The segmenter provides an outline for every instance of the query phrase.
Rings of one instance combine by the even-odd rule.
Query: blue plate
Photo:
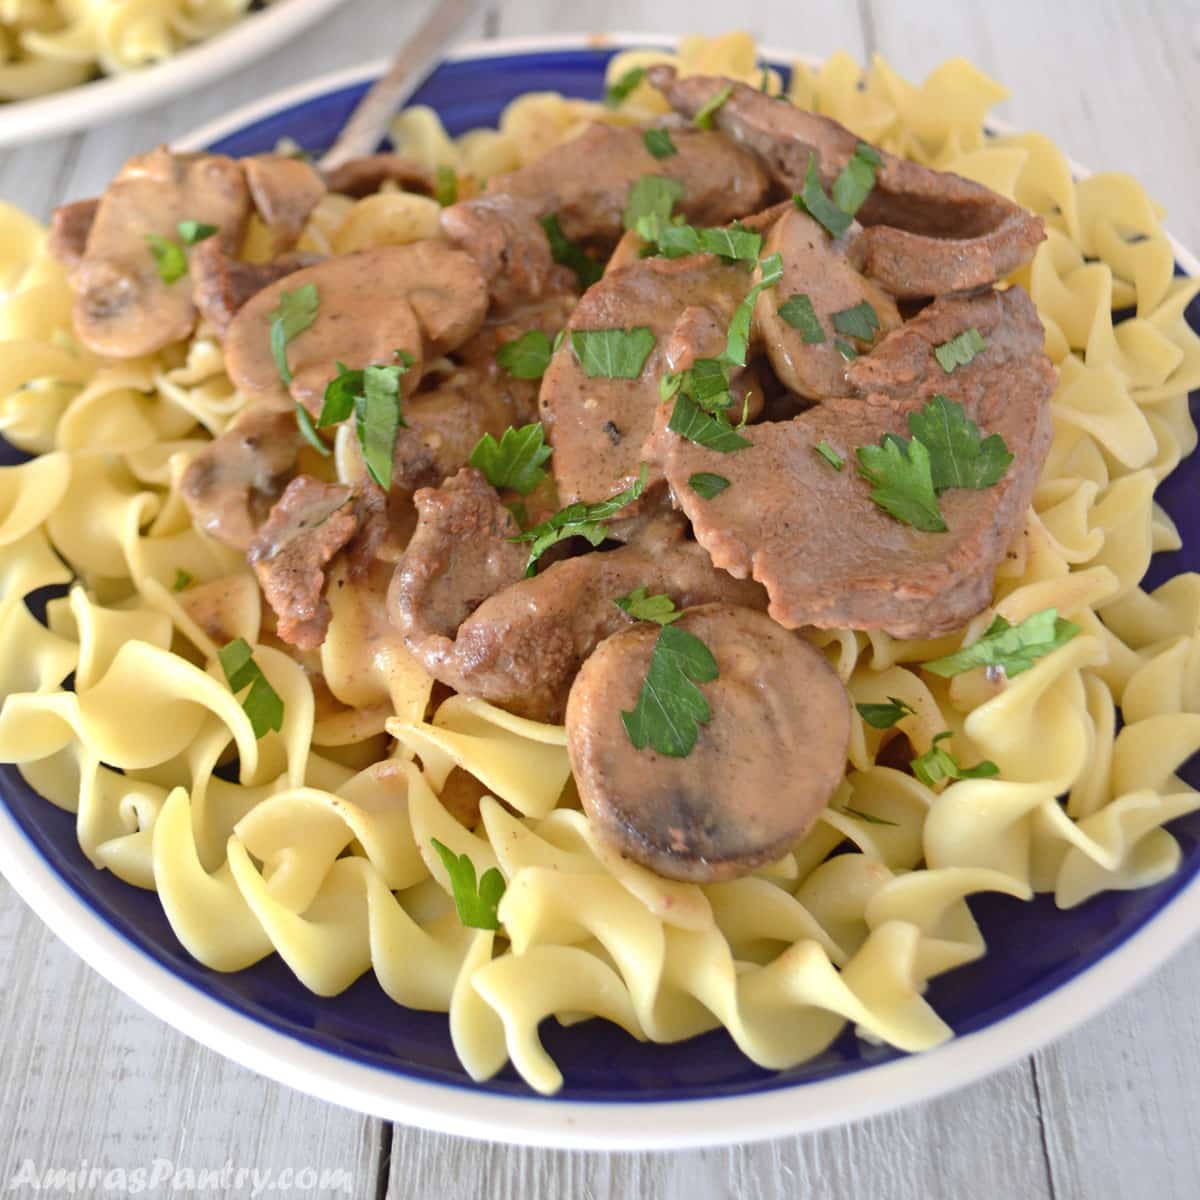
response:
[[[453,1055],[445,1016],[399,1009],[368,975],[336,999],[322,999],[307,992],[278,958],[233,975],[216,974],[192,961],[173,936],[156,898],[91,867],[77,847],[73,819],[35,795],[12,768],[4,768],[0,780],[4,802],[28,842],[28,853],[41,856],[72,894],[139,953],[218,1004],[331,1057],[379,1068],[399,1079],[428,1081],[470,1093],[530,1098],[529,1089],[510,1068],[485,1083],[471,1083]],[[988,943],[986,958],[934,980],[928,999],[959,1035],[971,1035],[1006,1019],[1075,978],[1127,941],[1190,884],[1200,868],[1200,813],[1171,825],[1182,846],[1183,864],[1175,876],[1158,886],[1134,892],[1104,894],[1069,912],[1059,912],[1049,896],[1027,903],[987,894],[970,902]],[[820,1057],[783,1072],[766,1071],[750,1064],[723,1032],[706,1035],[682,1046],[639,1044],[614,1027],[596,1020],[564,1030],[552,1021],[542,1026],[546,1047],[562,1068],[567,1082],[557,1098],[536,1102],[547,1111],[573,1101],[646,1103],[736,1097],[797,1088],[787,1102],[799,1104],[814,1083],[874,1070],[903,1056],[891,1049],[860,1042],[848,1030]],[[452,134],[496,122],[507,101],[530,90],[554,90],[594,100],[602,95],[604,68],[614,50],[579,47],[499,54],[492,42],[492,55],[441,64],[411,100],[434,107]],[[237,156],[269,150],[285,134],[311,149],[329,145],[366,86],[360,83],[328,89],[222,136],[212,148]],[[1195,503],[1200,467],[1194,455],[1160,489],[1156,497],[1174,518],[1185,542],[1183,551],[1155,556],[1146,584],[1148,588],[1179,572],[1200,569],[1200,514]],[[486,1133],[433,1116],[429,1124]],[[1200,328],[1200,301],[1187,312],[1192,327]],[[1028,1043],[1005,1050],[992,1065],[1031,1047]],[[555,1140],[509,1132],[517,1140]],[[794,1125],[820,1123],[812,1114]],[[1200,393],[1191,396],[1194,416]]]

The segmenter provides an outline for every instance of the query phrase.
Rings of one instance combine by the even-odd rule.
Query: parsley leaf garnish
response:
[[[700,472],[689,476],[688,486],[703,499],[712,499],[730,486],[730,480],[718,474],[706,472]]]
[[[332,452],[316,431],[311,415],[303,405],[298,402],[295,405],[295,414],[298,428],[304,440],[315,450],[324,457],[329,457]]]
[[[189,572],[182,568],[177,568],[175,574],[172,591],[178,593],[186,589],[194,580],[194,576]]]
[[[755,303],[759,294],[767,288],[775,286],[781,278],[783,271],[781,255],[777,252],[759,262],[760,278],[736,308],[730,323],[725,350],[721,356],[723,360],[736,365],[745,365],[751,319]]]
[[[716,113],[729,99],[733,93],[733,84],[727,84],[701,107],[693,119],[693,125],[702,130],[711,130],[713,126],[713,118]]]
[[[871,499],[895,518],[925,532],[941,532],[948,529],[941,514],[932,480],[929,452],[919,439],[907,443],[901,438],[889,434],[884,436],[880,444],[861,447],[856,450],[859,474],[872,485]]]
[[[732,397],[729,391],[729,365],[717,359],[701,358],[694,361],[691,367],[681,372],[665,374],[659,381],[660,398],[664,402],[679,392],[689,396],[706,412],[726,411],[732,404]]]
[[[326,388],[322,409],[315,426],[321,428],[339,423],[354,413],[356,431],[366,467],[373,480],[385,491],[390,488],[397,430],[406,424],[401,413],[400,396],[402,376],[414,360],[407,352],[399,351],[401,363],[391,365],[372,365],[360,370],[349,370],[340,362],[336,363],[338,374]]]
[[[282,381],[286,386],[292,383],[293,376],[287,362],[286,349],[289,342],[312,325],[316,318],[319,305],[318,291],[315,284],[308,283],[293,291],[281,290],[278,307],[270,314],[270,342],[273,356]]]
[[[545,444],[543,427],[540,421],[519,428],[507,427],[498,442],[490,433],[485,433],[476,444],[468,460],[469,465],[482,471],[492,486],[498,489],[508,488],[527,496],[546,478],[546,472],[541,467],[551,456],[551,448]]]
[[[724,413],[711,413],[704,411],[689,394],[679,391],[667,426],[671,431],[703,447],[723,453],[730,453],[752,445],[751,441],[740,435],[730,424]]]
[[[848,805],[844,805],[833,810],[843,814],[863,821],[870,824],[883,826],[898,827],[898,822],[887,820]]]
[[[810,298],[807,294],[794,294],[778,308],[778,314],[785,322],[800,332],[803,341],[808,344],[820,344],[826,340],[826,336],[815,311]]]
[[[844,340],[840,338],[834,340],[835,347],[841,356],[848,362],[856,359],[858,354],[854,347]]]
[[[831,319],[835,330],[839,333],[865,341],[870,341],[880,327],[878,316],[870,303],[865,300],[850,308],[833,313]]]
[[[172,284],[187,274],[188,268],[186,255],[182,247],[171,239],[155,234],[146,234],[145,239],[156,264],[158,274],[163,283]]]
[[[437,839],[431,839],[431,844],[439,856],[449,876],[458,917],[464,927],[495,930],[500,928],[498,917],[498,905],[506,889],[506,884],[502,873],[495,867],[489,868],[477,882],[474,864],[467,854],[457,855]]]
[[[988,778],[999,775],[999,766],[987,759],[970,768],[961,767],[951,755],[940,747],[938,743],[953,736],[950,730],[935,735],[930,750],[914,759],[911,764],[913,773],[922,783],[931,788],[946,780]]]
[[[634,91],[641,82],[645,74],[645,67],[637,66],[626,71],[612,84],[606,88],[604,100],[605,105],[609,107],[617,107]]]
[[[877,169],[883,162],[877,151],[866,143],[860,142],[835,182],[832,191],[832,198],[837,207],[850,216],[854,216],[875,186]]]
[[[701,724],[706,724],[712,717],[710,705],[695,684],[715,680],[718,676],[718,665],[711,651],[699,638],[673,625],[665,625],[658,635],[644,682],[634,709],[620,713],[630,743],[640,750],[650,744],[658,753],[671,757],[686,757],[694,747]]]
[[[866,723],[876,729],[885,730],[892,727],[905,716],[915,714],[915,710],[904,701],[889,695],[887,703],[859,703],[855,706],[859,714]]]
[[[676,155],[678,152],[667,129],[649,129],[644,132],[643,137],[644,144],[648,152],[656,159],[661,160]]]
[[[584,537],[594,546],[598,546],[605,538],[607,531],[606,520],[641,496],[648,476],[647,466],[643,463],[638,479],[625,490],[604,501],[592,504],[577,502],[567,506],[536,526],[510,538],[514,542],[532,542],[525,572],[527,577],[535,573],[536,562],[545,551],[558,542],[574,536]]]
[[[639,326],[630,329],[572,330],[569,335],[572,348],[583,371],[590,378],[612,378],[635,379],[639,377],[646,361],[656,344],[655,335],[649,327]]]
[[[618,607],[636,620],[653,622],[666,626],[679,619],[684,614],[675,608],[674,601],[666,594],[647,595],[647,586],[640,586],[624,596],[616,598],[614,602]]]
[[[177,229],[180,236],[185,245],[195,245],[217,234],[219,230],[217,226],[206,224],[193,220],[183,220],[177,223]]]
[[[556,214],[550,214],[539,219],[539,223],[545,232],[549,243],[553,260],[560,265],[566,266],[574,272],[581,288],[585,290],[593,284],[602,276],[604,268],[602,264],[586,253],[583,249],[566,237],[561,228]]]
[[[218,658],[231,691],[235,694],[247,687],[249,691],[242,701],[242,707],[250,721],[255,737],[260,739],[270,730],[281,731],[284,709],[283,702],[253,659],[252,647],[243,639],[239,638],[218,650]]]
[[[1058,616],[1056,608],[1048,608],[1035,613],[1014,627],[1003,616],[997,616],[983,636],[975,643],[950,655],[922,664],[924,669],[943,677],[951,677],[976,667],[995,667],[1012,677],[1032,668],[1036,660],[1056,650],[1074,638],[1081,631],[1079,626]]]
[[[684,186],[680,181],[666,176],[648,174],[640,177],[631,185],[623,215],[623,227],[627,230],[637,229],[640,222],[664,223],[669,220],[674,205],[683,196]]]
[[[960,334],[935,348],[934,355],[943,370],[949,375],[959,366],[967,366],[976,355],[986,349],[987,345],[986,341],[975,327],[969,327]]]
[[[516,378],[531,380],[541,378],[549,364],[553,352],[551,338],[541,330],[531,329],[515,339],[502,344],[497,350],[495,355],[498,365]]]
[[[458,181],[457,174],[452,167],[443,164],[436,167],[434,197],[440,206],[447,207],[456,203],[458,198]]]
[[[844,459],[830,446],[828,442],[823,440],[814,446],[814,450],[834,469],[840,471],[844,465]]]
[[[810,154],[807,166],[804,185],[801,193],[793,196],[793,201],[798,209],[813,218],[835,238],[840,237],[850,225],[852,217],[835,204],[824,191],[817,173],[815,162],[815,155]]]
[[[762,236],[737,224],[727,227],[695,227],[690,225],[663,221],[655,217],[644,217],[637,222],[636,231],[646,241],[652,243],[654,252],[672,259],[694,254],[707,253],[715,254],[730,262],[756,262],[762,246]]]
[[[929,452],[933,485],[938,494],[950,488],[982,489],[994,485],[1004,476],[1013,458],[1001,436],[997,433],[981,439],[977,424],[966,417],[963,406],[941,394],[936,395],[919,413],[909,413],[908,423],[911,434],[922,442]]]

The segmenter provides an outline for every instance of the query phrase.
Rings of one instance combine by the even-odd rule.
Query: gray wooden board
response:
[[[529,1150],[480,1143],[384,1124],[274,1084],[222,1059],[161,1024],[79,962],[0,881],[0,1190],[31,1160],[40,1168],[153,1168],[156,1161],[194,1172],[236,1167],[346,1172],[355,1196],[442,1200],[642,1197],[664,1200],[752,1197],[768,1200],[925,1200],[932,1199],[1187,1200],[1200,1194],[1200,1016],[1200,944],[1191,944],[1166,967],[1082,1030],[1005,1071],[946,1098],[824,1133],[756,1145],[669,1154],[590,1154]],[[1168,208],[1170,226],[1184,241],[1200,247],[1200,5],[1159,0],[1041,0],[758,4],[737,9],[707,0],[511,0],[480,14],[471,36],[609,30],[720,32],[739,21],[766,44],[823,55],[842,47],[861,58],[878,50],[908,77],[919,77],[947,55],[964,54],[1010,87],[1014,95],[997,111],[1021,127],[1041,129],[1093,168],[1129,170]],[[58,201],[94,192],[131,153],[172,137],[278,87],[377,56],[413,28],[429,6],[389,0],[354,0],[270,59],[194,95],[97,130],[0,153],[0,197],[44,217]],[[252,1185],[234,1180],[204,1195],[248,1196]]]

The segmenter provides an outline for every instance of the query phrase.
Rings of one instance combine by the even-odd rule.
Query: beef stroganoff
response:
[[[0,471],[0,753],[48,801],[76,813],[79,846],[95,866],[157,893],[180,943],[212,969],[235,972],[278,952],[307,989],[336,996],[369,969],[398,1005],[447,1012],[456,1052],[476,1080],[512,1064],[535,1090],[555,1092],[563,1078],[537,1037],[543,1018],[605,1017],[638,1038],[673,1043],[722,1026],[755,1064],[780,1070],[822,1052],[849,1021],[863,1036],[916,1052],[951,1036],[923,995],[930,979],[987,953],[966,898],[1051,892],[1061,908],[1165,879],[1180,861],[1166,823],[1199,805],[1176,771],[1200,746],[1200,579],[1183,574],[1150,593],[1140,586],[1152,553],[1180,545],[1154,489],[1196,445],[1187,392],[1200,385],[1200,343],[1182,315],[1198,285],[1176,277],[1160,211],[1127,175],[1073,180],[1065,158],[1040,134],[986,137],[981,123],[1002,91],[964,62],[949,62],[915,88],[877,60],[865,74],[844,55],[782,82],[740,34],[615,56],[603,105],[532,93],[509,104],[498,127],[450,139],[431,110],[410,108],[395,121],[395,149],[324,175],[288,152],[240,160],[155,150],[130,162],[101,197],[60,208],[48,232],[10,207],[0,211],[0,432],[31,459]],[[55,587],[40,622],[24,598]]]

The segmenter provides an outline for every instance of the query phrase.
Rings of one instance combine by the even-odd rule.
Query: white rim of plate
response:
[[[43,136],[63,135],[124,116],[137,109],[169,99],[204,82],[232,72],[294,36],[346,0],[279,0],[271,7],[248,15],[213,37],[187,47],[163,62],[26,100],[0,104],[0,146],[15,146]]]
[[[73,892],[26,836],[5,804],[0,804],[0,870],[30,907],[76,954],[137,1003],[187,1036],[262,1075],[338,1105],[392,1121],[451,1134],[511,1144],[585,1150],[649,1150],[700,1147],[794,1135],[862,1119],[952,1092],[1007,1066],[1074,1029],[1142,981],[1200,929],[1200,874],[1123,943],[1078,975],[1017,1012],[935,1049],[830,1079],[733,1097],[657,1102],[585,1102],[506,1096],[421,1080],[324,1051],[264,1025],[187,982],[128,941]],[[179,148],[195,148],[304,100],[377,76],[385,64],[379,62],[330,74],[246,107],[178,141]],[[446,58],[450,62],[544,50],[673,45],[675,38],[615,33],[611,35],[531,37],[469,43]],[[1175,242],[1178,260],[1190,275],[1200,275],[1200,260]],[[773,61],[809,61],[802,56],[763,47],[759,54]]]

